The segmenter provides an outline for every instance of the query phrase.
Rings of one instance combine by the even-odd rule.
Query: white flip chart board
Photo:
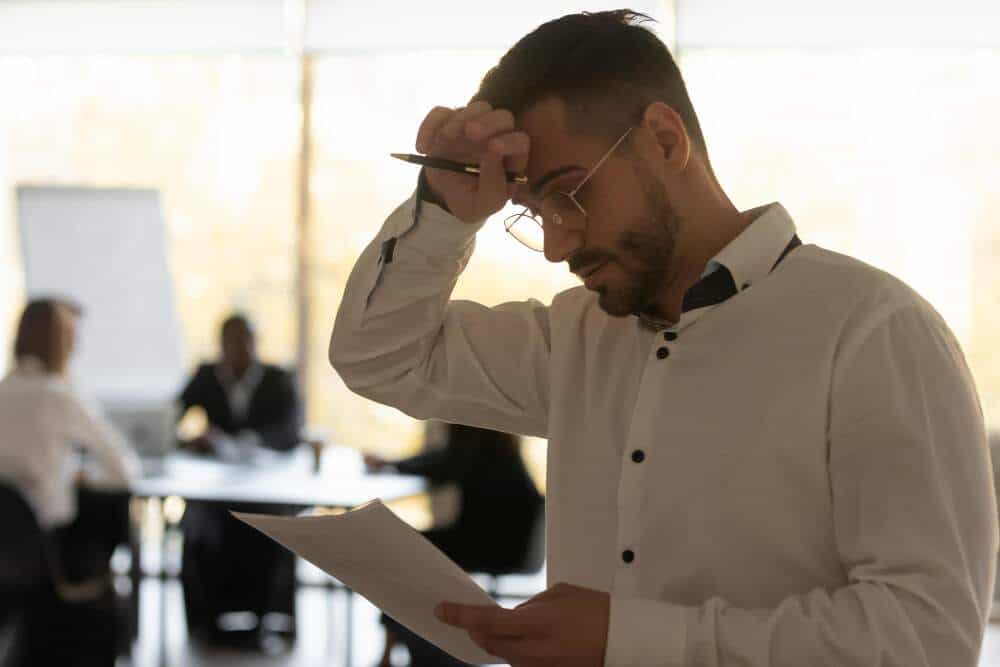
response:
[[[86,311],[81,323],[73,370],[82,387],[104,402],[160,402],[175,395],[185,371],[181,337],[167,256],[165,227],[159,192],[149,189],[30,186],[17,188],[17,211],[28,297],[65,296],[81,304]]]

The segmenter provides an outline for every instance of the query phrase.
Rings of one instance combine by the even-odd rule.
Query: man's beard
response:
[[[680,221],[659,183],[640,160],[635,162],[635,170],[637,178],[643,191],[646,208],[645,214],[618,238],[619,254],[607,258],[618,263],[624,274],[623,285],[603,285],[597,289],[600,307],[609,315],[621,317],[649,312],[655,307],[656,300],[675,277],[673,273],[673,258]],[[630,258],[627,266],[622,259],[626,257]]]

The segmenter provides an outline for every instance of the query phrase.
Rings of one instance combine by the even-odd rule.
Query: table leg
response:
[[[346,597],[345,602],[346,611],[345,628],[346,637],[345,638],[345,663],[346,667],[353,667],[353,617],[354,607],[353,603],[354,595],[352,590],[348,587],[344,585],[343,589]]]
[[[166,667],[168,663],[167,632],[167,595],[166,580],[167,574],[164,566],[166,554],[166,521],[162,509],[163,499],[158,499],[156,518],[158,522],[159,534],[157,547],[158,555],[156,578],[159,584],[159,599],[158,664],[162,667]]]
[[[130,624],[130,644],[132,648],[132,654],[134,658],[139,633],[141,618],[140,613],[141,605],[140,592],[143,575],[141,567],[142,555],[142,523],[141,519],[143,512],[140,507],[144,508],[146,502],[134,500],[136,504],[134,513],[130,511],[129,544],[131,559],[129,573],[129,577],[131,584],[131,593],[129,602]]]

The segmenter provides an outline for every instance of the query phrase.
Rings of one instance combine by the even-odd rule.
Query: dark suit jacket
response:
[[[445,447],[397,462],[396,467],[401,473],[425,476],[434,485],[451,483],[458,486],[461,498],[455,523],[444,530],[430,532],[427,536],[462,567],[472,571],[504,571],[517,568],[524,560],[544,503],[525,467],[515,440],[509,434],[466,426],[451,424]]]
[[[199,406],[204,409],[210,424],[229,434],[235,434],[247,428],[259,434],[263,445],[276,450],[289,450],[299,443],[303,412],[293,375],[277,366],[263,364],[263,376],[250,400],[245,419],[237,420],[231,412],[225,390],[217,376],[214,364],[202,364],[197,370],[179,398],[182,412],[193,406]]]

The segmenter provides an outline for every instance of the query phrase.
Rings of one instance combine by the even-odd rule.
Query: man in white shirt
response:
[[[353,391],[411,414],[548,438],[547,534],[549,590],[511,611],[442,604],[438,616],[511,665],[706,667],[802,667],[807,665],[933,667],[976,665],[995,575],[996,511],[981,408],[964,357],[948,327],[929,305],[899,280],[855,260],[797,240],[794,223],[779,203],[740,213],[729,200],[711,169],[707,149],[680,74],[666,47],[628,11],[573,15],[541,26],[508,51],[466,108],[431,110],[416,136],[419,152],[480,166],[479,177],[427,168],[413,197],[392,214],[354,268],[337,316],[330,349],[332,363]],[[579,275],[586,286],[561,293],[547,306],[532,300],[489,308],[449,296],[473,249],[475,233],[510,198],[527,210],[506,224],[517,239]],[[512,185],[505,172],[527,175],[528,185]]]

